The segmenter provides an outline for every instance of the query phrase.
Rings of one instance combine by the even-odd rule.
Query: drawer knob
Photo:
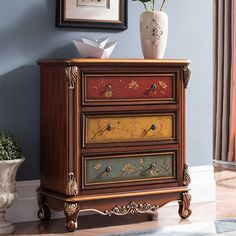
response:
[[[111,85],[107,85],[106,87],[106,91],[111,91],[112,90],[112,86]]]
[[[153,124],[151,127],[151,131],[152,129],[153,131],[157,129],[157,125]]]
[[[149,168],[150,170],[151,168],[151,170],[156,168],[156,165],[152,163]]]
[[[151,130],[154,131],[157,129],[157,125],[156,124],[152,124],[150,128],[143,131],[144,136],[146,136]]]
[[[111,172],[112,169],[109,165],[107,168],[106,166],[105,172],[107,173]]]
[[[151,87],[152,92],[153,91],[157,89],[157,84],[152,84]]]
[[[107,127],[107,130],[110,131],[112,130],[112,125],[109,124]]]

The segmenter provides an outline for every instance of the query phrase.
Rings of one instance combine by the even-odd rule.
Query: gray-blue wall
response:
[[[39,140],[40,131],[39,124],[39,68],[35,62],[41,58],[63,58],[78,57],[77,53],[71,41],[81,36],[97,38],[109,35],[112,40],[117,40],[118,44],[112,56],[122,58],[138,58],[142,57],[139,38],[139,16],[142,10],[142,5],[129,0],[129,19],[128,30],[121,32],[106,32],[65,29],[55,29],[55,0],[9,0],[1,1],[0,14],[0,128],[10,129],[21,142],[26,160],[18,174],[18,179],[22,180],[39,178],[39,159],[40,155]],[[169,18],[169,37],[166,58],[191,58],[193,74],[187,93],[187,160],[190,166],[211,164],[212,156],[212,33],[212,0],[168,0],[166,8]]]

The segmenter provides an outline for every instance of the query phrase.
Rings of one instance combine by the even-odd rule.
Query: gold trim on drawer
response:
[[[145,141],[156,141],[171,140],[175,139],[175,113],[165,113],[161,114],[151,114],[129,115],[87,116],[85,118],[85,144],[111,143],[120,142]]]
[[[125,183],[146,181],[161,180],[171,180],[176,179],[176,161],[177,156],[175,150],[170,152],[153,153],[145,154],[113,155],[109,156],[99,157],[84,157],[84,186],[104,185],[111,184]],[[92,179],[97,180],[92,182]],[[90,181],[88,180],[90,177]]]

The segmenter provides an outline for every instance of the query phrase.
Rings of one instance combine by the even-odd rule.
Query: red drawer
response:
[[[156,103],[176,102],[176,78],[175,74],[109,74],[85,74],[83,80],[84,84],[83,88],[84,96],[84,105],[89,104],[93,105],[110,104],[130,102],[139,103],[145,102]]]

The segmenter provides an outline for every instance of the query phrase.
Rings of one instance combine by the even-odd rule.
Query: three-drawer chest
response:
[[[41,185],[38,190],[39,218],[44,221],[49,220],[51,215],[50,208],[64,211],[67,229],[72,232],[77,228],[79,212],[92,211],[107,216],[140,213],[146,213],[150,216],[157,217],[158,208],[171,201],[175,200],[179,201],[179,214],[181,218],[187,218],[191,213],[189,207],[191,199],[188,186],[190,182],[190,178],[185,160],[185,93],[191,73],[188,60],[99,59],[72,59],[68,60],[40,60],[41,74]]]

